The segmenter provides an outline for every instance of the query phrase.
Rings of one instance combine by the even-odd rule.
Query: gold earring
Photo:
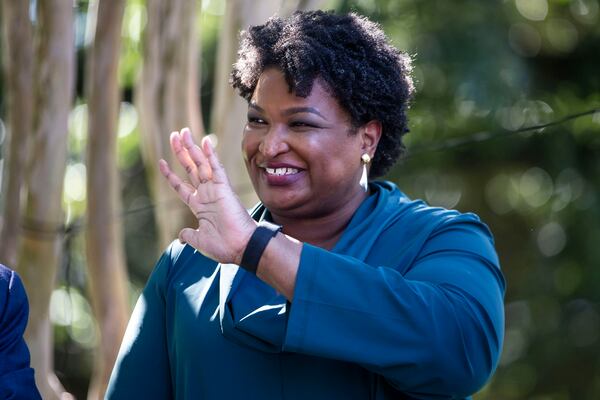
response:
[[[363,168],[361,177],[359,183],[359,184],[363,189],[365,192],[368,191],[368,176],[367,165],[371,162],[371,158],[368,153],[363,153],[361,157],[361,160],[363,164]]]

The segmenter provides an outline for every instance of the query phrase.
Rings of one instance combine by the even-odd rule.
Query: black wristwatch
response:
[[[264,251],[269,242],[283,227],[264,220],[260,222],[250,238],[243,254],[240,266],[251,273],[256,274],[259,262]]]

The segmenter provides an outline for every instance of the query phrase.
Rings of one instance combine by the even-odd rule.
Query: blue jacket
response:
[[[339,241],[331,252],[304,243],[292,303],[257,278],[234,265],[219,264],[206,258],[189,246],[174,242],[159,261],[134,310],[107,391],[107,399],[141,398],[148,399],[445,399],[466,398],[483,386],[497,365],[503,338],[503,297],[505,286],[490,232],[475,215],[429,207],[420,201],[411,201],[391,183],[370,184],[373,194],[360,206]],[[268,211],[259,206],[253,214],[256,219],[269,218]]]
[[[0,264],[0,400],[30,400],[41,399],[34,380],[34,372],[30,365],[30,357],[28,349],[23,337],[28,318],[28,303],[24,287],[19,277],[15,272]]]

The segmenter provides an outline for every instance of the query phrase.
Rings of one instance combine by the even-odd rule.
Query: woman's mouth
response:
[[[287,168],[283,167],[285,168],[265,168],[266,173],[270,175],[274,175],[278,176],[287,175],[298,174],[299,170],[295,168]]]
[[[283,186],[290,185],[296,182],[303,174],[304,170],[292,167],[264,167],[260,169],[263,171],[263,175],[268,185],[277,186]]]

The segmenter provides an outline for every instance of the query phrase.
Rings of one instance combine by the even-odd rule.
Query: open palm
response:
[[[170,145],[177,158],[178,162],[184,167],[189,181],[184,181],[171,169],[165,160],[160,160],[159,165],[160,170],[171,186],[198,219],[198,229],[185,228],[181,231],[179,237],[181,241],[189,244],[198,250],[204,255],[218,262],[239,264],[243,252],[249,239],[257,225],[250,217],[233,191],[226,174],[208,138],[203,139],[200,146],[194,143],[188,128],[184,128],[179,132],[173,132],[170,137]]]

